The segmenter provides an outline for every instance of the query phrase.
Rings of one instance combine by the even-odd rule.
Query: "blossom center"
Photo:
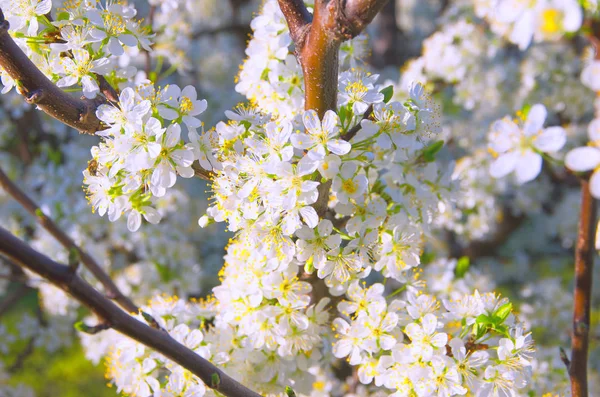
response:
[[[353,194],[357,192],[358,188],[358,187],[357,183],[353,180],[351,179],[347,179],[342,183],[342,187],[343,191],[349,194]]]
[[[542,24],[541,28],[544,33],[551,34],[557,33],[560,29],[561,25],[561,12],[556,9],[545,9],[542,14]]]
[[[193,110],[194,106],[193,103],[190,98],[183,96],[180,101],[180,107],[181,113],[186,114]]]
[[[122,16],[111,12],[105,11],[102,16],[104,22],[104,26],[107,33],[111,36],[118,36],[124,33],[126,29],[126,25],[124,20]]]

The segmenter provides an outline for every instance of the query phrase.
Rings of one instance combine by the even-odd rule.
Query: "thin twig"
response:
[[[159,352],[199,377],[209,387],[228,397],[259,397],[260,395],[237,382],[207,360],[178,342],[167,333],[153,328],[130,316],[76,274],[70,271],[69,267],[58,263],[38,252],[0,226],[0,253],[7,256],[20,266],[28,269],[48,280],[94,312],[102,321],[110,324],[113,329]]]
[[[34,351],[35,343],[38,337],[37,333],[29,338],[25,347],[17,356],[12,364],[6,370],[10,373],[14,373],[22,368],[25,361]]]
[[[151,54],[149,50],[143,49],[145,56],[145,68],[146,78],[150,79],[151,67]],[[151,30],[153,29],[154,19],[154,18],[156,11],[156,5],[151,5],[148,15],[148,25]]]
[[[113,86],[107,81],[105,77],[99,74],[95,74],[96,77],[99,83],[99,87],[100,91],[105,97],[109,101],[114,104],[117,104],[119,101],[119,97],[117,92]]]
[[[593,243],[596,224],[596,203],[590,192],[589,181],[586,179],[581,181],[581,204],[578,237],[575,253],[575,285],[574,298],[572,348],[569,370],[572,397],[588,397],[587,369],[590,321],[590,309],[592,294],[592,282],[594,247]]]
[[[356,125],[351,128],[341,137],[343,140],[350,141],[358,132],[362,128],[361,123],[364,120],[368,119],[371,115],[373,112],[373,105],[369,105],[362,118]]]
[[[191,34],[191,38],[194,40],[207,36],[211,36],[222,33],[233,32],[237,34],[249,34],[251,31],[248,24],[232,23],[233,24],[221,25],[216,27],[203,29],[196,31]]]
[[[56,240],[60,242],[67,251],[76,250],[81,261],[104,287],[108,296],[118,302],[127,312],[138,313],[138,308],[129,298],[124,295],[114,283],[110,277],[92,257],[86,252],[81,249],[50,217],[46,216],[35,202],[14,183],[8,177],[0,167],[0,186],[9,194],[28,212],[35,217],[36,221],[50,233]]]

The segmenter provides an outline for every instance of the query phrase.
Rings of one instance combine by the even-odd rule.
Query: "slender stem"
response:
[[[161,353],[197,376],[209,387],[228,397],[259,397],[260,395],[237,382],[211,363],[175,340],[168,333],[153,328],[139,321],[122,310],[111,301],[97,291],[68,267],[58,263],[38,252],[0,226],[0,253],[11,259],[17,264],[38,274],[69,294],[82,304],[86,306],[115,330]],[[218,377],[219,382],[214,382],[214,377]]]
[[[151,52],[144,49],[145,59],[145,68],[146,78],[150,79],[151,67]],[[156,5],[151,5],[148,15],[148,25],[151,30],[154,29],[154,18],[156,11]]]
[[[35,217],[36,221],[43,227],[58,241],[68,250],[75,249],[83,263],[105,288],[108,296],[118,302],[120,306],[129,312],[134,313],[138,313],[138,308],[129,298],[124,295],[114,283],[110,277],[92,257],[84,251],[49,217],[44,214],[36,203],[14,183],[8,177],[0,167],[0,186],[9,194],[28,212]]]
[[[367,109],[359,122],[347,131],[341,138],[347,141],[351,140],[361,129],[362,128],[361,124],[362,120],[365,120],[372,116],[373,110],[373,105],[370,105]]]
[[[589,344],[590,310],[592,291],[593,257],[594,253],[594,237],[596,222],[596,204],[590,192],[588,180],[581,180],[581,204],[578,237],[575,253],[575,281],[572,342],[572,351],[569,369],[572,397],[588,397],[587,372],[588,350]]]

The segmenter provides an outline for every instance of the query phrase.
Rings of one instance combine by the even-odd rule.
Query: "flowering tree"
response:
[[[424,40],[422,54],[406,64],[401,76],[387,81],[368,70],[366,28],[386,5],[386,0],[266,0],[250,24],[253,32],[234,89],[248,101],[225,111],[225,121],[215,109],[232,107],[217,91],[228,91],[209,78],[200,91],[182,82],[193,70],[192,41],[222,28],[191,31],[194,6],[203,1],[167,0],[136,4],[119,1],[0,0],[0,67],[9,125],[0,164],[1,203],[0,252],[5,260],[0,317],[31,288],[37,290],[44,310],[35,318],[23,315],[15,333],[6,326],[0,333],[29,340],[7,373],[21,366],[35,345],[51,353],[70,341],[75,328],[88,360],[106,362],[106,376],[119,394],[139,396],[268,395],[525,396],[556,392],[581,397],[597,391],[598,371],[587,366],[598,321],[591,312],[596,202],[600,194],[599,114],[594,92],[600,92],[600,65],[592,49],[599,41],[597,4],[567,0],[445,2],[440,12],[440,29]],[[211,277],[208,265],[196,263],[216,241],[214,223],[225,223],[231,236],[215,287],[205,294],[202,280]],[[575,248],[573,298],[559,279],[541,275],[539,268],[559,270],[573,265],[571,245]],[[210,183],[208,205],[180,185],[194,177]],[[244,24],[237,22],[243,1],[232,1],[229,30],[244,32]],[[7,381],[0,391],[8,396],[30,393],[26,386]],[[82,160],[86,206],[77,194]],[[589,143],[580,147],[581,131],[588,131]],[[502,297],[495,286],[521,301]],[[147,20],[140,19],[138,9],[147,9]],[[571,209],[581,195],[579,214]],[[571,357],[560,347],[570,342]],[[500,254],[503,245],[513,254]]]

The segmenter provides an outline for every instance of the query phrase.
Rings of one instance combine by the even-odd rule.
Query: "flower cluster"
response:
[[[337,107],[322,114],[303,110],[303,79],[284,18],[275,0],[266,0],[251,26],[254,32],[235,88],[251,102],[226,113],[228,119],[205,132],[202,124],[221,112],[209,111],[188,82],[154,88],[157,79],[192,67],[191,57],[210,58],[192,42],[192,23],[199,3],[188,0],[153,0],[155,37],[145,30],[132,5],[121,1],[64,1],[59,12],[48,18],[50,0],[0,1],[13,29],[11,33],[35,64],[57,85],[92,99],[104,78],[119,91],[119,99],[99,107],[97,115],[102,122],[101,142],[70,143],[63,130],[43,120],[45,127],[59,138],[60,150],[43,148],[24,178],[47,214],[84,225],[67,231],[112,273],[119,288],[139,303],[161,292],[198,296],[214,286],[205,252],[221,257],[223,248],[205,236],[215,229],[190,231],[207,206],[198,190],[184,194],[176,179],[200,173],[213,181],[207,214],[199,219],[200,226],[223,221],[235,235],[228,245],[219,283],[208,302],[156,297],[142,308],[176,339],[260,394],[281,396],[288,385],[299,395],[318,397],[329,395],[516,396],[563,391],[568,378],[554,346],[568,344],[570,297],[563,274],[572,263],[569,248],[575,239],[578,192],[559,183],[574,180],[563,167],[561,149],[583,145],[566,154],[564,166],[590,178],[592,194],[600,199],[600,100],[592,98],[599,90],[600,63],[561,38],[580,29],[583,17],[576,0],[505,0],[452,2],[440,20],[443,27],[423,42],[423,54],[403,69],[397,87],[362,69],[364,35],[342,45]],[[110,331],[82,338],[88,358],[96,362],[109,355],[108,376],[120,392],[142,396],[211,395],[211,391],[193,374],[145,347]],[[37,289],[50,324],[35,337],[50,351],[59,347],[72,327],[75,302],[59,290],[28,276],[27,284]],[[45,233],[36,231],[3,201],[1,222],[27,236],[33,247],[65,263],[67,254]],[[85,166],[71,158],[92,146],[92,160],[84,172],[87,195],[95,210],[113,221],[125,214],[126,223],[98,223],[73,194],[72,172]],[[18,119],[33,108],[13,105],[14,91],[4,101],[6,119]],[[151,38],[154,43],[150,57],[159,64],[147,77],[132,66],[142,64]],[[490,292],[496,286],[523,299],[518,319],[511,303]],[[209,87],[223,97],[235,97],[213,80],[196,85],[203,96]],[[12,124],[1,131],[2,144],[11,145],[15,132]],[[226,53],[232,49],[231,41],[206,40]],[[5,93],[19,84],[2,72]],[[164,221],[133,235],[143,219],[153,223]],[[343,379],[347,366],[339,361],[347,360],[357,379]],[[2,352],[14,336],[2,329]],[[222,10],[225,2],[202,2],[202,6]],[[33,318],[22,319],[30,330],[39,325]],[[529,328],[540,344],[536,358]],[[583,1],[584,9],[595,10],[595,2]],[[415,80],[432,89],[433,100]],[[466,272],[468,255],[477,267]],[[499,35],[520,46],[505,46]],[[228,109],[230,102],[208,100]],[[0,278],[0,294],[7,285]]]
[[[101,105],[97,111],[97,116],[108,128],[97,133],[105,139],[101,144],[92,148],[93,158],[89,167],[84,172],[84,181],[89,200],[102,217],[106,213],[111,221],[115,221],[123,214],[127,213],[127,223],[129,230],[135,231],[141,226],[142,216],[149,222],[155,224],[160,221],[160,214],[153,205],[153,198],[165,196],[167,190],[174,185],[178,176],[185,178],[193,177],[195,173],[192,167],[194,160],[200,157],[200,144],[196,128],[201,127],[201,121],[196,117],[205,110],[207,105],[205,100],[198,100],[195,88],[188,86],[182,90],[176,85],[170,85],[158,90],[146,83],[138,86],[137,91],[131,88],[126,88],[120,93],[118,105]],[[185,142],[182,138],[182,123],[186,126],[191,142]]]
[[[484,17],[490,22],[492,31],[497,34],[504,36],[524,50],[529,46],[532,40],[536,42],[558,40],[567,33],[578,31],[582,24],[583,14],[579,3],[575,0],[537,0],[525,2],[518,0],[493,0],[491,1],[475,1],[475,9],[477,16]]]
[[[136,73],[135,67],[129,65],[130,61],[123,57],[127,49],[142,48],[150,52],[151,36],[135,17],[137,10],[132,6],[120,1],[106,0],[105,4],[98,1],[65,1],[56,21],[52,22],[47,17],[51,9],[52,4],[50,0],[25,0],[23,1],[1,1],[0,6],[11,26],[11,32],[16,40],[40,70],[60,87],[74,87],[69,89],[78,91],[80,86],[85,98],[95,98],[100,91],[100,78],[116,83],[123,82]],[[6,90],[17,84],[8,75],[3,73],[1,78]]]
[[[183,395],[200,397],[205,394],[206,386],[198,377],[174,363],[169,359],[128,338],[110,330],[101,340],[93,335],[83,334],[84,343],[92,347],[98,343],[102,344],[95,349],[108,350],[107,365],[107,378],[111,378],[117,388],[117,392],[142,397],[157,396],[178,396]],[[205,324],[211,317],[211,311],[198,305],[187,304],[176,297],[155,297],[147,306],[140,309],[142,313],[137,315],[138,320],[144,321],[145,316],[151,316],[158,325],[174,339],[202,357],[210,360],[214,359],[211,353],[211,343],[205,340]]]
[[[214,202],[207,214],[216,221],[227,220],[230,230],[239,232],[256,245],[255,249],[263,253],[275,268],[288,264],[295,258],[315,269],[336,295],[343,293],[351,280],[367,276],[372,268],[390,277],[404,281],[404,271],[418,265],[422,233],[436,209],[436,200],[447,191],[447,175],[436,169],[433,159],[443,143],[430,138],[436,126],[433,112],[420,86],[415,86],[406,104],[395,102],[385,103],[373,84],[374,76],[350,74],[341,74],[340,83],[341,87],[354,87],[361,95],[355,95],[351,88],[340,90],[340,115],[328,110],[321,120],[315,111],[306,111],[301,119],[271,121],[257,113],[233,114],[230,122],[218,124],[215,131],[214,154],[222,169],[217,171],[213,182]],[[361,113],[369,107],[373,108],[372,119],[362,119]],[[354,136],[347,131],[359,122],[362,129]],[[336,221],[323,219],[326,214]],[[348,244],[340,244],[343,237]]]
[[[338,309],[346,315],[346,319],[338,318],[333,322],[339,338],[333,347],[333,354],[338,358],[348,357],[350,365],[358,365],[358,376],[361,383],[366,384],[373,383],[395,391],[392,396],[407,396],[413,394],[421,396],[449,396],[471,394],[487,396],[513,392],[524,387],[530,371],[533,348],[531,337],[517,321],[512,313],[512,304],[492,293],[465,295],[456,300],[444,300],[442,310],[440,302],[430,295],[409,293],[406,300],[397,299],[387,303],[383,293],[383,285],[375,284],[368,288],[363,288],[355,282],[348,291],[349,300],[340,302]]]
[[[462,81],[473,66],[483,51],[483,44],[480,33],[475,25],[462,20],[445,26],[443,30],[438,31],[423,42],[423,54],[422,56],[424,72],[433,79],[440,79],[450,82],[457,82]]]

